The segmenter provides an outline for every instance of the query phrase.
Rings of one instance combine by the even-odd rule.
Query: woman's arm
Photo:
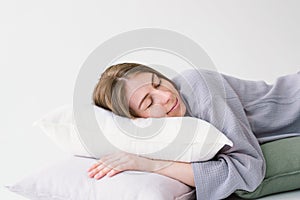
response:
[[[181,78],[180,76],[172,80],[177,84],[181,95],[186,101],[192,117],[196,117],[205,120],[213,125],[227,136],[234,144],[232,148],[226,147],[219,151],[215,158],[206,162],[192,162],[197,199],[213,200],[218,199],[223,199],[238,190],[254,191],[264,178],[265,170],[265,164],[263,155],[258,142],[252,130],[248,120],[251,113],[246,114],[241,99],[247,99],[248,92],[243,94],[241,89],[239,94],[237,88],[230,85],[234,83],[238,87],[244,88],[244,82],[238,80],[236,83],[226,81],[222,75],[216,72],[203,70],[199,71],[192,70],[184,72]],[[186,79],[192,88],[190,89],[184,85]],[[256,109],[259,114],[261,109]],[[261,86],[257,86],[256,91]]]
[[[159,174],[167,176],[182,182],[190,186],[191,186],[195,187],[193,170],[192,168],[192,164],[190,163],[180,162],[170,161],[152,160],[153,161],[154,169],[156,169],[154,172]]]
[[[88,169],[89,177],[99,179],[106,175],[110,177],[115,175],[123,171],[129,170],[133,170],[151,172],[163,175],[177,180],[181,182],[194,187],[195,185],[194,181],[194,177],[192,168],[191,163],[177,162],[173,161],[169,161],[150,159],[132,154],[124,152],[120,152],[118,153],[110,154],[103,157],[99,160]]]

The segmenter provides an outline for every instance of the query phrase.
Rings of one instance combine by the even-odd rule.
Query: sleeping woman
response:
[[[224,199],[239,189],[249,191],[255,190],[264,178],[266,167],[260,144],[287,137],[300,136],[300,72],[278,78],[272,86],[262,81],[249,81],[239,79],[212,71],[198,69],[185,71],[171,80],[152,68],[138,63],[121,63],[109,67],[102,73],[98,83],[94,89],[93,100],[96,105],[109,110],[118,115],[130,118],[140,118],[181,117],[188,116],[202,119],[210,123],[226,135],[234,143],[233,147],[225,146],[211,161],[186,163],[182,162],[150,159],[125,152],[112,154],[103,157],[88,169],[89,177],[99,179],[106,175],[111,176],[126,170],[135,170],[153,172],[170,177],[196,188],[197,199]]]

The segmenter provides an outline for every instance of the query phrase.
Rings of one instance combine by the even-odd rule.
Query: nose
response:
[[[152,96],[154,105],[155,104],[159,104],[164,105],[168,103],[171,98],[171,93],[168,91],[158,90],[154,90]]]

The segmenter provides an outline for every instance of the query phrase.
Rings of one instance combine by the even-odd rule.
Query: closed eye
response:
[[[161,86],[161,83],[162,81],[156,74],[152,73],[152,86],[156,89]],[[149,98],[149,92],[142,100],[139,105],[138,108],[140,108],[145,99],[147,99],[148,96]],[[147,109],[152,106],[153,102],[152,97],[151,99],[151,103],[145,108]],[[154,81],[155,78],[158,79],[158,83],[155,83],[155,79]]]
[[[151,102],[147,108],[151,107],[152,103],[152,99]]]
[[[152,80],[152,84],[154,88],[158,88],[161,84],[161,79],[158,77],[157,77],[158,76],[153,73]],[[157,78],[159,82],[156,84],[155,85],[154,81],[155,83],[154,78],[155,77]]]
[[[153,87],[156,89],[161,86],[161,82],[162,82],[160,78],[156,77],[158,76],[153,73],[152,82]],[[156,85],[154,82],[154,75],[159,81]],[[151,107],[153,103],[153,101],[151,98],[151,103],[149,104],[147,108]]]
[[[158,88],[161,84],[161,79],[159,79],[159,83],[158,84],[154,86],[154,88]]]

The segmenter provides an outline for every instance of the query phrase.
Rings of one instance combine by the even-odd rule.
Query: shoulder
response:
[[[198,69],[188,69],[181,72],[177,75],[171,79],[175,84],[180,86],[184,84],[182,83],[194,84],[196,82],[203,80],[202,73],[203,73],[202,70]]]
[[[172,79],[173,82],[176,86],[176,88],[184,101],[187,105],[187,109],[189,112],[193,117],[202,118],[203,112],[207,104],[207,102],[210,102],[211,97],[211,93],[208,85],[206,79],[207,76],[206,73],[211,73],[204,70],[192,69],[187,70],[183,71]]]
[[[201,86],[205,86],[205,84],[202,74],[201,76],[201,71],[197,69],[189,69],[181,72],[176,76],[171,79],[176,86],[177,90],[181,93],[185,93],[188,91],[194,91]],[[204,88],[200,89],[203,90]]]
[[[201,69],[189,69],[183,71],[172,79],[172,80],[178,88],[176,88],[180,90],[184,89],[185,90],[189,88],[195,90],[199,90],[203,92],[205,91],[210,93],[219,94],[220,90],[224,90],[224,78],[222,74],[218,72],[213,70]]]
[[[202,80],[213,78],[219,78],[223,76],[222,74],[217,71],[213,70],[201,69],[188,69],[183,71],[172,79],[176,80],[182,78],[189,79],[187,80],[200,79],[204,79]]]

